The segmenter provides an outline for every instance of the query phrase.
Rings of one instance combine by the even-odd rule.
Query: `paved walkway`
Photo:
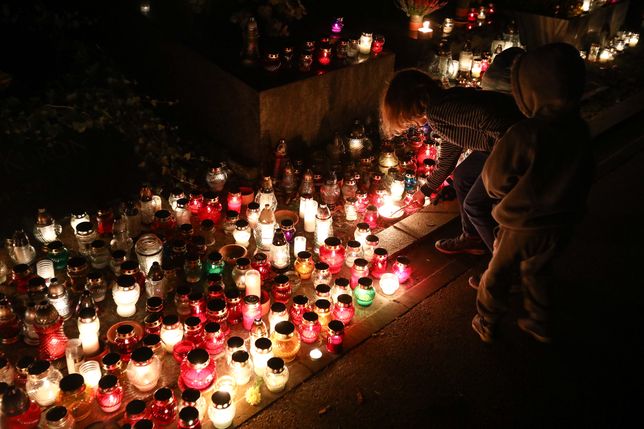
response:
[[[476,293],[467,286],[468,271],[454,279],[447,278],[443,287],[325,370],[289,393],[242,426],[246,428],[293,427],[468,427],[624,427],[641,400],[641,362],[644,355],[642,309],[644,298],[641,277],[636,269],[641,263],[637,246],[641,242],[644,207],[641,172],[644,167],[644,152],[639,152],[626,163],[594,184],[589,203],[589,211],[584,221],[577,229],[574,241],[560,262],[556,299],[557,342],[552,347],[538,344],[519,331],[514,322],[520,313],[520,296],[514,297],[513,310],[502,324],[499,341],[492,346],[481,343],[470,327]],[[445,257],[432,250],[435,234],[411,246],[408,252],[423,252],[429,261]],[[477,262],[471,257],[457,257],[454,262],[480,268],[484,260]],[[439,232],[442,236],[458,232],[458,224],[452,224]]]

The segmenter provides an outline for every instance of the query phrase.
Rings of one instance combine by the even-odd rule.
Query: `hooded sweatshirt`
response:
[[[512,81],[513,95],[519,108],[527,118],[511,127],[495,146],[484,167],[481,177],[490,196],[500,200],[493,210],[493,217],[503,227],[516,230],[524,230],[550,228],[568,225],[577,220],[583,213],[594,170],[594,164],[589,146],[590,139],[588,127],[579,115],[579,104],[585,81],[585,66],[576,49],[568,44],[558,43],[544,46],[518,57],[512,69]]]

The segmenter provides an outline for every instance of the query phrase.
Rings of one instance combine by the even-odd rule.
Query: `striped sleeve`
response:
[[[425,195],[429,196],[436,191],[445,180],[452,172],[456,166],[463,149],[460,147],[446,141],[441,144],[440,152],[434,172],[428,177],[427,182],[421,189]]]

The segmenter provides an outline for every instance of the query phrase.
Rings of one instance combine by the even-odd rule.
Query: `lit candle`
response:
[[[371,47],[373,39],[371,33],[365,33],[367,32],[361,34],[360,40],[358,45],[359,53],[363,55],[368,55],[371,51]]]
[[[208,410],[208,415],[213,425],[217,429],[223,429],[231,426],[235,415],[235,405],[229,392],[224,391],[216,391],[211,397],[211,404]]]
[[[316,216],[318,206],[318,202],[312,199],[308,200],[305,208],[304,219],[304,231],[310,233],[315,232],[316,220],[315,214]]]
[[[315,348],[309,352],[309,355],[312,360],[317,360],[321,358],[322,357],[322,353],[319,349]]]
[[[481,60],[474,60],[472,63],[471,74],[472,78],[477,79],[481,77],[481,73],[482,69]]]
[[[590,8],[591,0],[583,0],[582,7],[581,5],[581,10],[584,12],[589,12]]]
[[[307,251],[306,250],[306,237],[304,236],[297,236],[294,238],[294,242],[293,246],[294,250],[294,254],[297,255],[301,252]]]
[[[390,187],[390,191],[391,197],[394,201],[400,201],[402,198],[405,189],[405,185],[404,181],[400,178],[395,178],[392,182]]]
[[[611,59],[612,61],[612,56],[610,50],[608,49],[602,49],[599,55],[599,62],[601,63],[605,63],[610,61]]]
[[[632,48],[636,47],[637,43],[638,45],[639,37],[639,33],[631,33],[629,40],[629,47]]]
[[[83,308],[79,314],[78,322],[79,338],[81,341],[83,350],[85,355],[91,356],[97,353],[100,348],[98,334],[100,327],[100,322],[97,316],[94,308]]]
[[[371,47],[371,51],[374,55],[378,55],[382,52],[385,41],[385,37],[382,35],[375,35],[373,38],[372,46]]]
[[[419,39],[429,39],[431,38],[433,34],[433,30],[430,26],[430,21],[426,20],[428,21],[424,21],[422,27],[419,28]]]
[[[391,273],[383,273],[380,279],[380,287],[383,294],[388,295],[392,295],[398,290],[399,286],[399,282],[398,278],[395,274]]]
[[[98,385],[98,383],[102,375],[99,363],[93,360],[89,360],[80,365],[79,373],[83,376],[85,383],[90,389],[95,389]]]
[[[255,375],[262,378],[266,370],[268,360],[273,357],[272,346],[272,341],[268,338],[262,337],[255,340],[254,346],[251,350],[253,364]]]
[[[332,32],[335,33],[341,33],[344,25],[343,21],[343,17],[337,17],[332,24],[331,29]]]
[[[235,211],[240,214],[242,202],[241,197],[241,192],[237,191],[233,192],[229,192],[227,199],[227,209],[233,211]]]
[[[167,315],[163,317],[163,322],[160,333],[161,340],[162,340],[165,350],[171,353],[173,350],[175,345],[180,342],[183,338],[183,329],[181,324],[177,316],[173,315]]]
[[[244,274],[245,280],[244,280],[246,287],[245,295],[250,295],[261,296],[261,276],[258,270],[251,269]]]

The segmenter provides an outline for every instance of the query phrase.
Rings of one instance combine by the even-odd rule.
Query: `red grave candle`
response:
[[[410,277],[412,273],[412,268],[411,268],[409,259],[405,256],[400,255],[396,259],[392,266],[392,271],[398,278],[400,284],[405,283]]]
[[[96,398],[100,408],[106,413],[111,413],[116,411],[120,408],[123,398],[123,389],[115,375],[105,375],[99,380],[97,393],[96,394]]]
[[[230,333],[230,328],[228,322],[228,308],[225,301],[219,298],[210,299],[207,304],[207,320],[210,322],[214,322],[218,324],[223,335],[226,336]]]
[[[205,192],[204,195],[204,201],[199,212],[199,219],[202,221],[208,219],[217,224],[220,220],[223,209],[218,197],[212,192]]]
[[[372,277],[379,279],[387,270],[388,258],[388,253],[386,249],[382,248],[376,248],[374,251],[374,256],[371,262],[370,272]]]
[[[211,359],[207,350],[200,348],[196,348],[189,353],[181,365],[180,380],[184,387],[196,389],[201,391],[210,387],[216,378],[216,373],[215,360]]]
[[[353,305],[353,299],[351,295],[347,294],[342,294],[337,297],[336,303],[333,308],[333,315],[334,319],[341,321],[344,325],[348,325],[351,321],[355,314],[355,308]]]
[[[234,325],[238,324],[242,322],[242,306],[240,294],[238,290],[234,289],[226,292],[226,301],[228,313],[228,323]]]
[[[331,48],[327,46],[320,48],[318,54],[317,59],[319,64],[323,66],[328,66],[331,62]]]
[[[208,352],[211,356],[217,356],[225,350],[225,346],[226,334],[222,330],[219,323],[215,322],[207,322],[204,327],[205,334],[203,346]]]
[[[321,326],[318,315],[314,312],[308,311],[303,314],[302,320],[298,327],[298,331],[300,335],[301,341],[308,344],[311,344],[316,342],[321,332]]]
[[[363,221],[365,223],[367,223],[372,230],[376,228],[377,227],[378,215],[378,211],[376,206],[374,205],[369,205],[366,210],[364,214]]]
[[[274,278],[273,286],[271,291],[273,298],[274,302],[281,302],[285,304],[288,302],[291,296],[292,290],[289,278],[285,274],[280,274]]]
[[[188,297],[190,310],[190,315],[199,318],[203,323],[206,319],[206,305],[204,297],[202,292],[194,292],[190,293]]]
[[[310,310],[308,298],[304,295],[298,295],[293,298],[293,301],[289,313],[291,321],[296,327],[302,322],[302,318],[305,313]]]
[[[357,258],[354,262],[354,264],[351,269],[350,285],[352,289],[356,288],[358,284],[358,280],[363,277],[367,277],[369,275],[369,271],[368,260],[361,258]]]
[[[261,282],[265,282],[269,280],[271,275],[271,265],[266,254],[261,252],[257,252],[252,258],[251,267],[256,270],[260,273]]]
[[[344,325],[341,321],[337,320],[332,320],[328,325],[329,329],[327,337],[326,346],[327,350],[331,353],[341,353],[343,349],[344,333]]]
[[[228,193],[227,200],[227,209],[235,212],[240,213],[242,204],[241,192],[239,190],[235,190]]]
[[[203,195],[199,193],[191,193],[190,196],[188,204],[188,208],[190,211],[192,216],[197,217],[199,214],[201,210],[203,203]]]
[[[328,264],[330,273],[333,274],[337,274],[343,266],[345,257],[345,248],[343,247],[340,239],[336,237],[329,237],[325,239],[324,244],[320,247],[319,252],[320,260]]]
[[[243,325],[244,329],[250,331],[252,327],[255,319],[261,318],[260,296],[252,295],[246,295],[243,300],[243,307],[242,311],[243,315]]]
[[[156,390],[153,396],[153,401],[151,407],[151,414],[155,423],[162,425],[167,425],[171,423],[175,420],[177,413],[177,404],[172,389],[167,387],[163,387]]]

